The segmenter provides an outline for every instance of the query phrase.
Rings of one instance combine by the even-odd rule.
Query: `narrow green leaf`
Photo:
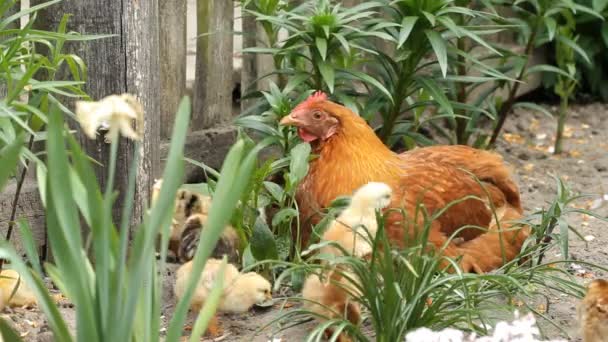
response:
[[[260,217],[258,217],[255,222],[253,229],[252,235],[249,241],[252,255],[259,261],[269,260],[273,260],[278,258],[277,248],[273,233],[269,228],[266,222]]]
[[[323,61],[325,61],[327,56],[327,41],[326,39],[321,37],[317,37],[315,40],[316,47],[320,54]]]
[[[54,338],[60,341],[73,341],[66,324],[57,307],[53,299],[51,298],[45,285],[38,275],[32,274],[11,245],[5,241],[0,241],[0,258],[10,261],[11,268],[17,271],[32,290],[36,296],[39,308],[45,313],[45,318],[54,335]]]
[[[334,88],[335,76],[334,69],[331,65],[326,62],[321,62],[318,64],[318,68],[324,81],[327,85],[331,94],[334,92]]]
[[[586,52],[574,41],[563,35],[557,35],[557,40],[570,47],[582,57],[587,63],[591,63],[591,62]]]
[[[199,313],[194,325],[190,338],[190,342],[199,342],[207,327],[209,322],[214,315],[222,297],[224,288],[224,276],[227,264],[227,259],[224,255],[222,263],[215,278],[214,284],[205,301],[203,308]]]
[[[538,111],[552,118],[554,116],[547,109],[542,106],[529,102],[518,102],[512,106],[514,107],[512,108],[523,108],[530,109],[536,111]]]
[[[297,145],[292,149],[290,153],[291,157],[290,168],[290,181],[292,182],[292,186],[294,186],[298,183],[305,177],[308,172],[308,159],[310,155],[311,149],[310,144],[304,142]]]
[[[430,78],[426,77],[417,77],[416,80],[433,98],[446,113],[447,114],[453,117],[454,113],[453,108],[450,102],[446,96],[444,91],[439,87],[435,81]]]
[[[22,148],[22,143],[21,139],[15,139],[15,141],[5,148],[0,155],[0,157],[2,160],[2,164],[0,167],[0,190],[3,189],[11,175],[15,172],[20,156]]]
[[[438,32],[431,30],[424,30],[425,33],[434,51],[442,73],[444,78],[447,74],[447,66],[448,68],[447,59],[447,52],[446,45],[444,40]]]
[[[555,19],[551,17],[548,17],[544,19],[545,26],[547,27],[548,37],[549,41],[553,41],[557,27],[557,23]]]
[[[413,29],[416,22],[417,22],[418,18],[417,16],[407,16],[403,18],[401,25],[401,30],[400,28],[398,43],[397,48],[400,48],[406,41]]]
[[[0,327],[1,339],[2,341],[19,342],[23,341],[19,335],[12,328],[5,320],[4,318],[0,318]]]

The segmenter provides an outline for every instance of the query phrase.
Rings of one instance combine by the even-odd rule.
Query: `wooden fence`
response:
[[[88,80],[85,89],[94,100],[111,94],[132,93],[140,99],[145,109],[144,139],[140,153],[132,227],[136,227],[140,221],[147,204],[154,179],[160,177],[176,110],[180,99],[190,91],[193,98],[193,112],[186,152],[189,157],[206,162],[215,167],[219,167],[227,150],[235,138],[234,129],[226,124],[232,120],[233,108],[232,98],[233,82],[233,25],[234,19],[233,2],[229,0],[133,0],[119,2],[112,0],[65,0],[38,14],[36,24],[40,29],[55,30],[64,14],[72,14],[68,24],[69,30],[90,34],[115,34],[110,38],[66,45],[66,50],[82,57],[88,66]],[[29,219],[40,247],[44,246],[44,212],[38,194],[33,170],[30,171],[17,208],[17,216]],[[90,140],[79,133],[79,139],[89,155],[102,163],[96,171],[100,184],[104,185],[107,171],[104,167],[109,159],[109,146],[102,139]],[[187,21],[195,17],[198,34],[205,34],[196,41],[196,69],[193,89],[187,90]],[[116,190],[120,191],[127,188],[127,169],[133,157],[134,145],[125,139],[120,143]],[[0,196],[0,228],[5,235],[15,190],[15,185],[9,185]],[[22,0],[21,7],[26,8],[47,0]],[[195,168],[187,168],[187,180],[197,180]],[[116,220],[123,202],[119,197],[115,207]],[[21,250],[20,237],[16,236],[13,243]]]

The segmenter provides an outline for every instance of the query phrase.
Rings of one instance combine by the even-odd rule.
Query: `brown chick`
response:
[[[372,253],[372,241],[375,237],[377,230],[376,210],[381,210],[385,208],[390,204],[392,191],[390,187],[384,183],[370,182],[358,189],[352,196],[350,205],[333,221],[323,235],[322,240],[335,242],[352,255],[360,258]],[[336,246],[327,245],[321,249],[321,253],[327,253],[337,256],[342,254],[340,250]]]
[[[578,313],[584,342],[608,342],[608,280],[598,279],[589,284],[586,295],[579,307]]]
[[[11,307],[30,307],[37,304],[37,300],[35,295],[31,289],[25,284],[24,280],[16,270],[6,269],[0,272],[0,310],[7,305]]]
[[[312,274],[307,277],[303,286],[302,297],[305,299],[304,304],[305,309],[315,314],[315,318],[321,322],[332,319],[343,317],[355,325],[359,324],[361,317],[359,305],[352,299],[351,295],[358,295],[358,292],[353,283],[343,277],[344,272],[340,273],[334,270],[329,272],[326,279],[322,280],[318,274]],[[341,334],[336,341],[347,342],[352,340],[344,334]],[[334,333],[332,329],[327,329],[325,332],[326,337],[330,338]],[[354,275],[349,273],[348,276],[354,280]]]
[[[169,250],[177,257],[179,253],[179,246],[181,237],[184,229],[185,229],[184,225],[188,217],[189,217],[193,214],[202,214],[207,215],[211,205],[211,198],[185,189],[179,189],[176,194],[174,211],[172,223],[170,228],[169,243]],[[162,184],[162,178],[156,181],[153,187],[151,203],[154,204],[159,195]]]
[[[193,259],[200,240],[200,235],[207,220],[207,215],[201,214],[194,214],[187,219],[180,237],[178,252],[179,261],[183,263]],[[235,229],[228,224],[223,231],[210,257],[220,259],[226,254],[229,263],[239,263],[240,259],[239,252],[239,247],[240,239]]]
[[[223,283],[223,291],[217,311],[226,312],[240,313],[248,311],[254,304],[261,304],[272,299],[270,282],[260,275],[254,272],[241,274],[233,264],[227,264],[224,272]],[[223,261],[216,259],[209,259],[204,268],[202,274],[191,301],[190,307],[193,312],[197,313],[202,309],[205,302],[212,289],[217,278]],[[176,273],[176,282],[174,287],[174,291],[178,301],[183,297],[192,270],[193,262],[190,261],[180,266]],[[208,333],[213,336],[219,336],[222,332],[215,314],[207,328]]]

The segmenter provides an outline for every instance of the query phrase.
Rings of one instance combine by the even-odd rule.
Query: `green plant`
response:
[[[443,94],[444,80],[479,83],[509,79],[498,71],[476,59],[453,42],[456,36],[461,42],[466,38],[479,47],[498,53],[482,36],[500,31],[498,25],[491,25],[494,15],[470,9],[457,2],[440,1],[368,1],[349,9],[330,1],[308,1],[299,6],[264,6],[264,1],[246,1],[250,12],[264,26],[270,46],[262,48],[249,48],[246,52],[272,54],[275,62],[275,74],[284,75],[288,81],[279,83],[278,88],[283,89],[283,97],[294,91],[297,95],[312,89],[324,90],[371,122],[378,112],[382,118],[382,124],[377,128],[380,136],[391,146],[403,137],[409,148],[416,142],[431,144],[429,140],[418,132],[423,125],[436,120],[448,118],[454,123],[457,117],[466,119],[469,113],[488,113],[464,102],[451,101]],[[452,57],[474,59],[469,68],[480,73],[484,77],[448,76],[448,67],[452,62]],[[274,37],[281,28],[290,34],[284,42],[280,42]],[[423,116],[429,106],[437,106],[437,113]],[[439,73],[428,75],[437,65]],[[258,129],[246,123],[242,122],[244,127]],[[458,109],[460,114],[455,114],[454,108]],[[472,21],[479,25],[470,25]]]
[[[577,90],[578,94],[590,95],[594,99],[598,99],[605,102],[608,101],[608,68],[607,70],[608,61],[606,52],[608,48],[608,23],[605,21],[608,16],[608,2],[600,0],[574,0],[575,3],[592,8],[595,12],[601,14],[601,19],[597,16],[582,12],[578,12],[574,15],[575,27],[575,32],[578,38],[577,43],[588,56],[588,60],[575,53],[575,57],[578,83]],[[557,81],[556,77],[548,77],[543,80],[546,88],[550,88],[554,87]],[[557,65],[556,59],[553,64]]]
[[[68,14],[64,16],[59,24],[56,32],[50,32],[34,29],[37,12],[55,4],[61,0],[48,1],[22,11],[18,10],[19,3],[14,0],[7,0],[0,3],[0,69],[0,149],[20,140],[24,148],[20,149],[21,170],[13,169],[11,173],[17,178],[17,185],[12,204],[12,209],[7,232],[6,239],[10,240],[16,221],[16,210],[25,176],[31,162],[35,163],[40,172],[44,172],[46,166],[34,148],[35,143],[46,140],[44,128],[48,121],[47,114],[51,106],[55,105],[68,117],[74,114],[61,102],[68,98],[88,98],[82,87],[87,78],[87,68],[83,60],[76,55],[64,53],[63,48],[67,42],[92,40],[107,37],[107,35],[84,35],[67,31]],[[71,80],[57,80],[57,71],[65,67]],[[31,18],[25,27],[19,28],[19,19],[27,15]]]
[[[45,200],[50,245],[54,256],[54,262],[45,264],[44,268],[52,280],[67,298],[75,304],[77,323],[76,339],[80,341],[104,341],[111,340],[160,341],[161,280],[158,275],[164,273],[169,231],[176,191],[183,173],[183,147],[190,115],[190,101],[184,98],[179,108],[173,132],[167,166],[163,174],[164,180],[158,200],[145,216],[141,225],[134,230],[133,243],[128,253],[129,236],[132,205],[124,205],[121,223],[112,223],[112,203],[116,197],[113,188],[118,143],[118,130],[111,138],[111,152],[107,187],[103,194],[92,171],[92,164],[75,139],[65,128],[61,111],[57,105],[51,105],[46,150],[48,161],[48,172],[40,185],[41,195]],[[178,305],[167,330],[167,340],[175,341],[179,339],[191,296],[203,266],[249,180],[260,147],[250,148],[241,140],[232,147],[224,163],[217,185],[211,212],[194,260],[194,271],[184,298]],[[41,279],[42,271],[33,245],[27,246],[28,257],[34,268],[30,270],[8,242],[1,242],[0,257],[10,261],[11,265],[34,290],[56,339],[63,341],[74,340]],[[215,290],[215,296],[204,308],[195,325],[196,331],[191,340],[198,340],[221,293]],[[134,193],[138,152],[130,168],[126,203],[131,203]],[[92,233],[92,258],[87,257],[87,248],[81,236],[80,215]],[[161,261],[157,264],[155,256],[156,237],[162,234]],[[12,157],[14,153],[12,147],[5,154]]]
[[[558,180],[558,194],[549,207],[531,215],[520,223],[531,225],[532,233],[516,258],[490,274],[464,274],[459,271],[452,273],[445,271],[445,259],[427,249],[429,222],[443,213],[439,212],[431,216],[425,213],[423,207],[419,207],[417,214],[425,217],[421,232],[415,240],[406,243],[409,247],[402,249],[378,248],[390,245],[383,227],[384,217],[378,214],[379,229],[374,242],[374,249],[369,261],[350,256],[342,249],[345,256],[337,257],[316,252],[329,242],[323,242],[311,246],[309,251],[313,256],[307,260],[308,264],[293,264],[279,279],[285,277],[291,272],[326,273],[329,269],[340,272],[346,280],[346,284],[335,283],[352,296],[364,309],[364,326],[372,326],[373,332],[367,332],[362,327],[340,318],[327,320],[317,326],[308,337],[307,341],[321,341],[327,328],[333,328],[335,338],[343,331],[358,341],[387,341],[402,341],[406,333],[419,327],[426,327],[437,331],[449,327],[485,334],[494,321],[503,320],[515,310],[514,303],[523,300],[526,309],[541,317],[563,333],[567,333],[547,315],[539,311],[532,302],[547,299],[550,291],[580,298],[584,292],[582,286],[567,272],[568,256],[568,231],[572,230],[578,234],[567,222],[565,216],[573,212],[596,216],[592,213],[571,207],[572,202],[579,198],[569,191],[563,182]],[[280,328],[286,328],[314,314],[304,309],[297,309],[286,312],[272,323],[290,323]],[[565,250],[562,260],[543,262],[542,257],[547,250],[556,247]],[[607,270],[603,266],[589,265],[598,269]],[[553,228],[560,226],[559,234],[554,233]],[[454,261],[448,261],[452,266],[456,265]]]
[[[559,40],[556,44],[556,52],[557,64],[560,69],[564,71],[567,75],[557,74],[557,82],[554,89],[555,93],[560,97],[560,104],[557,127],[556,138],[554,148],[554,154],[560,154],[562,151],[562,142],[563,132],[568,112],[568,103],[575,90],[577,85],[576,76],[577,71],[576,67],[574,51],[571,45],[566,44]],[[576,42],[578,37],[574,37],[574,20],[568,11],[564,15],[567,23],[559,27],[559,31],[560,35]]]
[[[583,49],[569,37],[563,35],[557,30],[559,17],[565,13],[585,13],[601,19],[600,14],[589,8],[569,0],[530,0],[516,1],[494,0],[491,2],[498,6],[507,6],[518,16],[511,18],[505,18],[506,21],[517,25],[520,29],[520,35],[525,45],[523,56],[523,60],[516,69],[515,74],[516,82],[507,86],[508,94],[499,107],[496,124],[492,133],[489,144],[494,145],[510,112],[517,104],[516,99],[520,85],[531,74],[537,72],[551,72],[560,74],[566,77],[574,77],[565,71],[550,65],[527,66],[534,49],[554,40],[571,48],[582,58],[589,62],[589,58]],[[541,107],[524,104],[523,106],[530,107],[545,112]]]

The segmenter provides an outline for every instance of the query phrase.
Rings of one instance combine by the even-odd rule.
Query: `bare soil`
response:
[[[498,150],[513,167],[520,186],[527,214],[547,205],[556,195],[556,176],[562,177],[573,191],[595,196],[575,202],[579,207],[593,210],[603,217],[608,216],[608,201],[598,200],[608,193],[608,106],[603,103],[572,107],[564,141],[565,152],[558,157],[549,152],[553,143],[556,120],[540,114],[527,111],[518,111],[509,118],[503,138],[499,143]],[[279,302],[274,308],[254,310],[240,315],[222,315],[220,320],[225,334],[215,341],[302,341],[315,323],[309,322],[275,333],[279,326],[275,325],[259,330],[281,314]],[[576,214],[568,218],[571,225],[590,241],[584,241],[571,234],[570,239],[571,258],[608,267],[608,225],[597,219]],[[3,316],[9,319],[27,341],[53,341],[52,336],[39,309],[6,309]],[[551,303],[540,310],[566,331],[574,342],[578,340],[576,313],[577,299],[567,297],[559,293],[547,293]],[[175,301],[171,290],[175,265],[170,265],[165,281],[165,302],[163,322],[167,322],[171,315]],[[595,278],[607,278],[608,274],[585,268],[580,269],[574,266],[575,279],[583,285]],[[61,302],[61,311],[68,320],[71,328],[75,329],[75,317],[73,308],[68,302]],[[561,334],[558,329],[542,323],[548,337],[557,337]],[[549,252],[548,258],[557,259],[562,257],[557,250]],[[281,293],[274,296],[281,297]]]

